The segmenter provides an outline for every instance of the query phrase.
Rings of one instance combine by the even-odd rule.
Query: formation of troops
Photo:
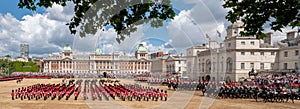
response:
[[[164,85],[168,86],[169,90],[180,90],[197,91],[201,91],[203,96],[218,98],[222,98],[224,99],[229,98],[233,99],[242,98],[254,99],[257,101],[261,99],[265,102],[284,102],[298,100],[300,99],[300,75],[296,73],[282,74],[276,73],[278,74],[267,74],[255,77],[256,78],[247,78],[243,81],[236,82],[234,81],[217,81],[208,79],[196,80],[164,79],[155,79],[149,76],[143,77],[137,77],[133,80],[140,82],[146,82],[150,85]],[[168,95],[167,90],[163,90],[150,87],[146,87],[136,84],[121,84],[119,80],[101,79],[84,79],[86,80],[78,79],[74,84],[75,80],[71,80],[63,79],[60,84],[37,84],[30,86],[17,88],[12,90],[11,94],[12,100],[19,99],[23,100],[26,99],[30,100],[33,99],[37,100],[41,98],[45,100],[49,99],[53,100],[56,98],[59,100],[65,98],[67,101],[72,95],[76,101],[81,93],[81,95],[85,101],[87,99],[98,100],[114,100],[118,99],[124,101],[128,100],[129,101],[135,100],[140,101],[150,101],[148,100],[156,101],[160,100],[167,101]]]
[[[18,88],[14,90],[11,91],[11,94],[12,100],[18,99],[25,100],[23,99],[33,100],[33,99],[37,100],[42,99],[46,100],[49,99],[53,100],[57,97],[59,101],[65,97],[66,101],[67,100],[74,94],[75,100],[78,97],[81,90],[81,86],[80,85],[76,86],[73,82],[75,82],[71,80],[68,85],[64,82],[62,83],[64,84],[37,84],[30,86]]]
[[[35,84],[30,86],[18,88],[11,91],[11,96],[12,100],[18,99],[22,100],[26,99],[31,100],[37,100],[41,99],[45,100],[49,99],[53,100],[56,99],[60,100],[64,98],[67,100],[72,96],[74,96],[74,100],[77,100],[81,92],[84,100],[90,99],[95,100],[114,100],[119,99],[123,101],[130,101],[134,100],[141,101],[141,100],[148,101],[150,100],[155,101],[161,100],[163,101],[167,101],[168,94],[166,90],[162,90],[151,87],[146,87],[136,84],[133,85],[127,84],[122,85],[119,80],[101,79],[100,80],[96,79],[89,80],[89,79],[84,80],[80,79],[76,81],[71,79],[70,80],[64,79],[58,84]],[[83,82],[83,87],[81,86]]]
[[[180,90],[197,91],[201,91],[203,96],[207,96],[217,98],[245,98],[258,100],[261,99],[265,102],[284,102],[298,100],[300,99],[300,75],[296,73],[287,74],[283,73],[276,74],[267,74],[260,76],[255,77],[257,78],[248,78],[243,81],[238,82],[234,81],[219,81],[203,79],[201,80],[181,80],[159,79],[140,77],[135,79],[135,81],[143,82],[147,82],[148,84],[155,85],[168,85],[169,89]]]
[[[84,81],[83,98],[85,99],[89,99],[89,94],[92,95],[90,99],[95,100],[104,100],[102,99],[108,100],[112,99],[113,100],[119,99],[123,101],[127,101],[126,100],[130,101],[134,100],[141,101],[141,100],[148,101],[150,100],[155,101],[161,100],[163,101],[167,101],[168,94],[166,90],[154,89],[156,88],[150,87],[145,87],[137,84],[131,85],[133,84],[120,84],[120,83],[116,81],[112,81],[102,80],[92,79],[94,80],[86,80]]]

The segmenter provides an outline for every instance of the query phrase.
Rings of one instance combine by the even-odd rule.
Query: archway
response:
[[[105,72],[103,72],[103,77],[106,78],[107,78],[107,73]]]

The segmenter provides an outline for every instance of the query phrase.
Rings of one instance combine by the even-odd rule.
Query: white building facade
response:
[[[171,73],[176,75],[179,76],[187,76],[186,69],[187,65],[186,67],[186,57],[184,56],[176,56],[170,55],[166,60],[166,67],[167,73]]]
[[[196,79],[200,77],[210,75],[213,79],[222,80],[227,80],[236,81],[244,77],[248,77],[248,73],[252,68],[257,72],[264,72],[279,71],[283,66],[282,62],[289,61],[288,66],[287,70],[288,68],[299,63],[295,62],[291,61],[294,60],[298,57],[290,57],[289,56],[290,60],[286,59],[281,59],[282,50],[287,49],[293,49],[287,52],[294,52],[296,48],[286,47],[288,48],[283,48],[278,44],[272,44],[272,33],[267,33],[266,38],[262,40],[258,39],[254,36],[240,36],[238,33],[243,30],[242,26],[242,22],[238,22],[231,25],[227,28],[227,36],[225,40],[221,43],[214,41],[210,41],[209,46],[210,47],[202,46],[204,50],[197,52],[197,56],[190,59],[191,60],[197,60],[197,64],[191,65],[189,64],[193,62],[188,62],[187,68],[190,75],[195,75],[194,77],[193,79]],[[198,71],[198,76],[194,73]],[[195,50],[195,48],[189,48]],[[291,66],[289,64],[293,63]]]
[[[72,48],[68,45],[65,46],[60,54],[52,54],[47,57],[43,59],[44,72],[54,72],[58,73],[63,72],[78,73],[105,73],[103,72],[110,73],[115,73],[113,74],[120,73],[129,73],[140,74],[148,72],[150,72],[151,68],[151,61],[147,58],[149,58],[147,50],[141,43],[137,48],[136,53],[135,51],[135,56],[129,56],[121,55],[118,53],[106,54],[102,54],[102,53],[101,49],[97,48],[94,53],[92,53],[88,55],[76,55],[72,53]]]

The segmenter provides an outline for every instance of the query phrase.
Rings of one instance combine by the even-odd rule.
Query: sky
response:
[[[207,34],[214,40],[223,41],[226,35],[226,27],[231,24],[224,18],[229,9],[224,9],[221,4],[225,3],[221,0],[171,0],[173,9],[176,13],[175,18],[167,22],[164,22],[164,26],[159,28],[152,28],[147,24],[139,25],[137,31],[133,33],[122,42],[120,44],[116,42],[116,33],[113,28],[108,28],[104,31],[99,31],[94,35],[89,35],[82,39],[78,34],[74,35],[70,34],[67,24],[74,15],[73,4],[68,2],[66,8],[58,5],[54,5],[50,8],[38,8],[37,11],[33,12],[27,9],[19,9],[17,5],[20,0],[0,0],[0,56],[9,55],[15,57],[19,56],[20,46],[21,43],[28,43],[30,56],[45,57],[52,53],[60,53],[65,44],[70,44],[74,54],[85,54],[93,52],[98,47],[102,49],[104,53],[119,52],[132,55],[136,49],[137,45],[141,43],[145,45],[150,53],[161,51],[165,53],[176,53],[178,54],[185,53],[186,48],[197,45],[202,45],[203,43],[207,43],[208,39],[204,36]],[[284,38],[285,31],[289,30],[288,28],[283,30],[284,32],[274,34],[274,42]],[[220,31],[222,37],[217,37],[217,31]]]

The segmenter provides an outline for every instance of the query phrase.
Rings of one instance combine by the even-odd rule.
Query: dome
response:
[[[68,45],[70,44],[66,44],[63,49],[63,51],[71,51],[72,50],[70,46]]]
[[[100,48],[96,48],[95,53],[98,54],[102,54],[102,50]]]
[[[144,44],[139,44],[139,45],[136,51],[139,52],[147,52],[147,48],[142,45]]]

